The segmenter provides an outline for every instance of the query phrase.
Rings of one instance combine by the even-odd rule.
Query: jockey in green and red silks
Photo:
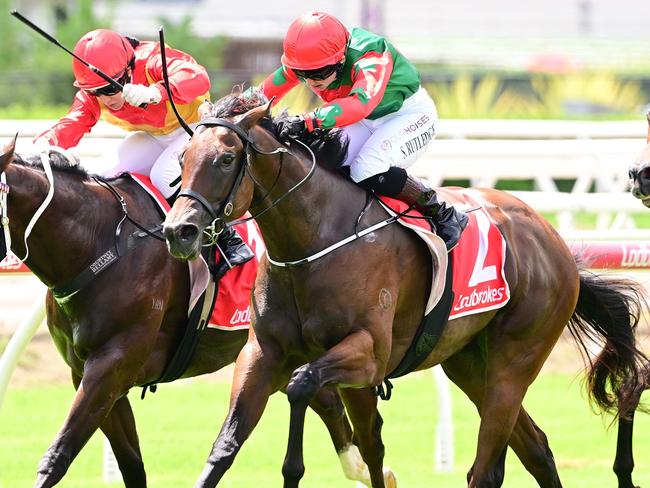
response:
[[[297,19],[291,24],[283,42],[282,66],[264,80],[260,88],[268,98],[276,97],[276,102],[300,83],[304,83],[325,103],[314,110],[291,118],[283,124],[280,136],[298,135],[307,130],[340,128],[349,139],[348,155],[342,166],[349,167],[350,179],[380,194],[401,199],[417,207],[434,221],[438,233],[445,241],[450,250],[456,244],[467,221],[467,216],[438,200],[435,191],[422,182],[409,176],[406,171],[426,149],[435,136],[435,126],[438,119],[435,104],[420,83],[420,76],[416,67],[408,60],[385,38],[360,28],[347,29],[337,18],[322,12],[312,12]]]

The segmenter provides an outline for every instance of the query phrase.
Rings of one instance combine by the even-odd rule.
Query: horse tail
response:
[[[577,305],[568,325],[570,332],[576,341],[589,367],[586,380],[590,398],[603,410],[626,416],[629,411],[633,412],[638,401],[633,393],[638,390],[642,381],[641,373],[649,360],[636,346],[635,332],[643,309],[647,304],[643,287],[634,280],[616,276],[592,273],[584,269],[580,269],[580,287]],[[600,352],[594,356],[592,351],[602,345]]]

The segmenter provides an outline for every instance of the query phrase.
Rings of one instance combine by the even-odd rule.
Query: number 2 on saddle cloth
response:
[[[460,192],[464,200],[463,204],[473,209],[468,212],[469,222],[462,234],[459,243],[449,254],[445,273],[438,272],[435,280],[444,279],[444,285],[432,283],[431,291],[444,286],[444,290],[438,300],[433,303],[430,301],[419,329],[407,353],[396,369],[389,374],[386,378],[395,378],[413,371],[428,355],[435,346],[444,328],[451,320],[469,315],[503,307],[510,299],[510,292],[504,271],[506,242],[498,228],[491,220],[486,211],[466,192]],[[406,213],[399,220],[401,224],[413,229],[421,229],[415,232],[426,241],[427,234],[431,234],[431,224],[416,211],[410,210],[406,203],[391,198],[381,197],[381,201],[398,214]],[[385,399],[390,398],[390,382],[386,382],[387,392],[380,386],[377,393]]]

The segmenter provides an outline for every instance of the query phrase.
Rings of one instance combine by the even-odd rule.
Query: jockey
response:
[[[180,190],[180,175],[179,154],[189,138],[173,113],[163,81],[160,46],[158,42],[141,41],[106,29],[99,29],[86,33],[75,46],[74,53],[123,85],[123,91],[118,90],[75,58],[72,64],[77,92],[69,112],[52,127],[37,136],[33,142],[37,145],[55,145],[66,149],[76,146],[85,134],[90,132],[100,118],[132,133],[124,139],[114,153],[103,156],[114,165],[103,174],[108,177],[131,171],[148,175],[153,184],[171,205]],[[171,91],[180,115],[191,125],[199,121],[198,107],[209,95],[210,82],[206,69],[184,52],[167,47],[165,51]],[[232,228],[221,234],[218,242],[230,265],[242,264],[252,258],[253,253]]]
[[[450,249],[456,245],[467,222],[467,215],[438,200],[436,192],[423,182],[407,174],[406,170],[423,153],[435,135],[435,126],[438,118],[435,104],[421,85],[419,71],[392,44],[382,37],[359,28],[348,30],[338,19],[324,12],[311,12],[297,19],[291,24],[283,42],[282,66],[264,80],[260,88],[269,99],[276,97],[276,102],[300,82],[304,83],[325,103],[313,111],[289,118],[280,131],[281,136],[298,136],[306,130],[340,128],[349,138],[348,155],[342,166],[348,166],[351,179],[363,187],[384,195],[400,199],[415,207],[433,220],[438,233]]]

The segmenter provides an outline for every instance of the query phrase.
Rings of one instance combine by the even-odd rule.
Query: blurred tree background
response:
[[[423,83],[436,101],[440,115],[445,118],[495,118],[634,119],[643,113],[650,98],[650,76],[642,71],[599,70],[570,67],[554,72],[540,72],[499,68],[487,69],[483,66],[455,66],[447,64],[419,63]],[[0,31],[2,35],[0,54],[0,118],[53,118],[64,114],[75,93],[70,56],[9,15],[0,15]],[[217,98],[227,93],[238,83],[247,86],[257,84],[271,68],[255,59],[265,54],[278,62],[281,41],[244,41],[226,36],[198,37],[190,15],[179,5],[172,19],[154,16],[159,25],[164,26],[167,44],[189,53],[209,70],[212,82],[212,97]],[[102,3],[101,15],[92,0],[78,0],[71,2],[55,1],[39,5],[41,15],[33,20],[71,50],[84,32],[97,28],[112,28],[117,7],[125,3],[118,0],[109,0]],[[295,90],[280,105],[292,111],[300,111],[318,103],[309,90]],[[30,1],[0,0],[2,12],[8,12],[17,5],[29,7]],[[140,1],[150,12],[166,2]],[[157,29],[153,30],[147,40],[157,40]],[[41,26],[39,18],[47,18],[47,24]],[[241,69],[246,64],[257,68]],[[255,18],[250,22],[254,29]],[[168,7],[177,5],[167,2]]]

